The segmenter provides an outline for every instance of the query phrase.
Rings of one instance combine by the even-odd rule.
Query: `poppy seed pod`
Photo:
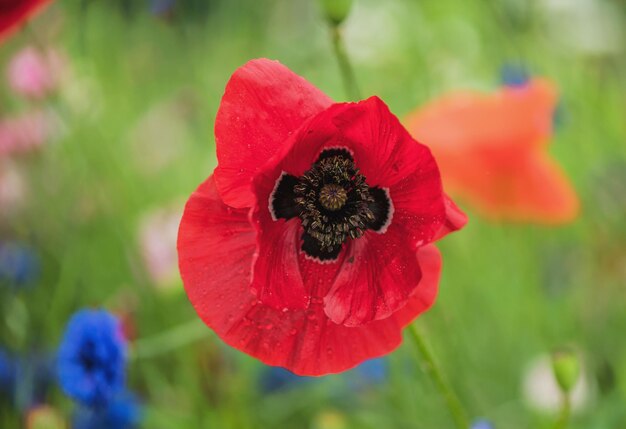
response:
[[[560,387],[564,393],[569,393],[576,384],[580,375],[580,362],[574,351],[567,349],[561,349],[552,353],[552,366],[555,377]]]
[[[335,26],[339,25],[346,19],[349,14],[353,1],[354,0],[320,0],[320,4],[324,14],[326,18],[331,24]]]

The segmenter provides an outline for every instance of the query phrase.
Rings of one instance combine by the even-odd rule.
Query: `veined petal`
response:
[[[219,332],[233,323],[235,315],[234,310],[257,300],[249,289],[253,254],[256,247],[254,230],[248,219],[248,209],[234,209],[224,204],[220,199],[212,175],[192,194],[186,205],[179,229],[178,240],[179,267],[186,292],[197,313],[208,326]]]
[[[429,307],[435,299],[440,269],[440,257],[434,245],[418,249],[417,260],[422,269],[422,279],[413,292],[406,305],[393,316],[358,327],[348,327],[331,322],[324,312],[323,299],[336,274],[336,268],[306,260],[304,254],[299,253],[302,280],[311,286],[311,302],[309,308],[283,311],[260,303],[249,288],[251,268],[255,245],[254,231],[247,219],[247,210],[229,208],[220,199],[213,181],[210,177],[192,196],[187,204],[181,224],[178,243],[181,273],[187,293],[197,313],[226,343],[257,358],[270,365],[282,366],[300,375],[320,375],[344,371],[368,359],[387,354],[401,343],[401,328]]]
[[[415,257],[415,252],[407,242],[404,230],[392,224],[384,235],[369,231],[362,238],[351,242],[343,260],[343,264],[335,277],[332,288],[324,298],[325,312],[333,322],[347,326],[359,326],[373,321],[387,318],[404,305],[417,287],[422,276],[420,267]]]
[[[216,118],[215,129],[218,166],[214,174],[216,185],[224,202],[233,207],[252,207],[254,200],[250,186],[254,174],[263,163],[273,156],[306,119],[322,111],[332,103],[331,99],[311,84],[278,62],[265,59],[257,59],[247,63],[235,72],[228,83]]]
[[[438,249],[434,244],[430,244],[418,249],[417,256],[422,275],[419,285],[415,288],[406,305],[398,310],[393,316],[398,322],[400,326],[404,327],[414,320],[418,315],[428,310],[434,304],[438,291],[439,282],[442,266],[442,258]]]
[[[461,229],[468,223],[468,217],[455,203],[448,195],[444,194],[444,199],[446,218],[443,224],[437,234],[434,240],[438,240],[450,233]]]
[[[362,173],[367,179],[369,186],[389,188],[418,171],[425,179],[440,182],[438,170],[435,161],[428,148],[414,140],[400,123],[396,116],[391,113],[385,103],[374,95],[368,99],[352,105],[348,108],[336,115],[333,121],[354,152],[355,159]]]

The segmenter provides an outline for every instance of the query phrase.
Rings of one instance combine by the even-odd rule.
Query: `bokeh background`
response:
[[[16,389],[0,391],[0,428],[21,428],[34,403],[46,403],[69,422],[74,408],[50,375],[44,387],[37,385],[39,366],[31,362],[53,358],[69,316],[82,307],[103,307],[122,317],[130,340],[129,386],[143,404],[142,428],[452,428],[444,403],[420,366],[408,340],[396,353],[344,374],[306,380],[268,367],[227,347],[197,320],[178,276],[175,245],[176,231],[186,198],[216,165],[213,123],[225,84],[234,70],[253,57],[277,59],[337,100],[346,99],[323,14],[314,0],[108,0],[57,1],[2,46],[0,52],[0,141],[14,142],[20,150],[0,152],[0,349],[23,362]],[[466,88],[492,91],[501,85],[503,71],[512,69],[553,79],[561,94],[550,152],[568,174],[582,202],[581,212],[575,221],[559,227],[487,221],[460,202],[471,218],[467,228],[441,242],[444,268],[437,305],[418,320],[443,369],[473,417],[489,419],[498,428],[548,428],[554,426],[554,379],[533,366],[555,348],[570,346],[581,358],[584,382],[575,405],[571,427],[585,429],[626,428],[626,2],[617,0],[436,0],[357,0],[342,29],[363,95],[378,94],[399,117],[451,89]],[[26,49],[49,53],[55,78],[44,94],[17,94],[9,76],[14,59]]]

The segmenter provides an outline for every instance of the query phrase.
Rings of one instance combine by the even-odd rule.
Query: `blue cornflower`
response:
[[[70,319],[58,352],[58,374],[61,386],[67,395],[86,406],[103,406],[125,387],[126,341],[123,336],[119,320],[104,310],[81,310]]]
[[[48,353],[37,352],[33,351],[23,355],[14,355],[4,350],[0,350],[0,393],[4,394],[14,406],[21,410],[26,410],[44,402],[49,389],[54,383],[54,356]]]
[[[5,283],[13,287],[20,287],[28,285],[32,283],[39,277],[40,269],[40,263],[39,256],[32,247],[22,243],[10,241],[2,241],[0,244],[0,283]]]
[[[529,71],[523,66],[509,63],[502,66],[500,71],[502,84],[506,86],[517,87],[522,87],[526,85],[530,79]]]
[[[26,410],[36,405],[44,403],[48,392],[55,380],[54,371],[55,357],[49,353],[33,351],[16,359],[14,363],[14,375],[16,382],[14,385],[14,401],[18,409],[22,410]]]
[[[288,370],[281,367],[276,367],[268,366],[262,373],[260,379],[260,387],[263,392],[270,393],[304,384],[315,379],[314,377],[300,376],[295,374]]]
[[[10,355],[4,350],[0,348],[0,392],[7,393],[12,392],[15,378],[14,362]]]
[[[490,421],[482,419],[480,419],[473,422],[470,429],[494,429],[493,425]]]
[[[150,0],[150,8],[151,12],[155,15],[165,15],[171,12],[176,4],[176,0]]]
[[[348,378],[348,385],[354,390],[361,390],[375,384],[383,383],[386,379],[388,374],[388,364],[386,358],[374,358],[364,362],[355,368],[343,374]]]
[[[124,391],[113,398],[108,404],[98,407],[80,407],[76,412],[73,418],[73,429],[131,429],[137,427],[141,419],[142,413],[141,405],[135,396],[131,392]]]

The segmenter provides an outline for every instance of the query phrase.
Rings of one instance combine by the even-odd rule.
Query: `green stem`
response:
[[[168,330],[153,336],[141,339],[134,342],[131,352],[131,359],[139,359],[150,358],[176,349],[195,342],[209,335],[210,331],[200,320],[194,319],[194,320],[174,327]]]
[[[347,97],[354,101],[361,99],[360,92],[357,84],[355,75],[347,54],[339,25],[331,24],[330,29],[333,48],[340,70]]]
[[[555,429],[566,429],[569,424],[571,413],[571,402],[569,394],[564,393],[560,412],[560,416],[555,425]]]
[[[424,370],[431,378],[434,383],[437,387],[444,399],[456,425],[460,429],[468,429],[470,426],[467,415],[461,403],[453,390],[444,377],[434,358],[434,357],[421,333],[414,323],[407,327],[411,337],[422,359]]]

